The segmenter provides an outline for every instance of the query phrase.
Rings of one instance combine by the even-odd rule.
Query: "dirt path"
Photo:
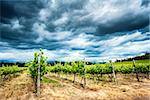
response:
[[[1,86],[0,89],[0,100],[34,100],[33,97],[34,99],[34,95],[32,91],[33,91],[33,87],[31,83],[31,79],[29,77],[26,72],[24,72],[20,74],[21,75],[15,78],[13,78],[9,81],[7,80],[4,84],[4,86]]]
[[[53,76],[49,76],[50,78],[61,82],[66,88],[64,87],[63,91],[66,90],[66,93],[72,91],[73,91],[69,96],[68,98],[71,99],[76,98],[76,100],[97,100],[95,99],[102,100],[150,100],[150,80],[144,80],[144,82],[129,82],[125,81],[125,84],[120,83],[116,84],[115,84],[111,82],[102,83],[98,84],[91,84],[85,89],[83,89],[81,85],[80,87],[78,83],[74,84],[73,84],[71,80],[69,80],[61,79],[52,75]],[[60,94],[62,94],[61,92]]]
[[[56,77],[47,77],[52,80],[54,80],[49,82],[51,83],[46,83],[42,82],[41,89],[41,95],[38,99],[35,94],[34,92],[33,94],[33,88],[32,81],[25,71],[17,77],[12,79],[13,80],[7,81],[5,82],[4,86],[0,86],[0,100],[150,100],[150,80],[146,80],[143,82],[139,82],[141,83],[136,82],[130,83],[126,82],[126,84],[119,84],[115,85],[112,83],[108,83],[92,84],[90,85],[90,89],[83,89],[80,85],[76,84],[74,85],[71,81],[60,79]]]

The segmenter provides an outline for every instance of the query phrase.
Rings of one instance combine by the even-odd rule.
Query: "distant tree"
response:
[[[133,61],[133,59],[136,60],[141,60],[150,59],[150,53],[147,52],[143,55],[130,58],[128,58],[120,60],[116,60],[116,62],[129,61]]]

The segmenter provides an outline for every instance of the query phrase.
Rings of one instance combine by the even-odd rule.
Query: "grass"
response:
[[[138,64],[149,64],[150,62],[150,60],[135,60],[135,63]],[[133,61],[126,61],[122,62],[117,62],[113,63],[117,65],[118,64],[133,64]]]
[[[112,64],[115,66],[119,66],[117,67],[122,66],[132,66],[133,65],[133,61],[126,61],[122,62],[116,62]],[[146,59],[148,60],[135,60],[135,64],[137,65],[140,64],[150,65],[150,60]],[[98,64],[102,66],[110,65],[110,63],[105,63],[107,64]]]
[[[47,83],[51,83],[58,84],[59,82],[55,80],[47,78],[48,77],[43,77],[43,78],[42,82]]]
[[[43,77],[42,83],[46,83],[53,87],[63,87],[63,85],[57,80],[46,77]]]

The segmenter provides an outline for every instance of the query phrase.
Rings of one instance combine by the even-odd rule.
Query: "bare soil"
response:
[[[87,84],[86,88],[83,88],[82,85],[81,86],[79,82],[72,83],[72,81],[71,80],[67,80],[63,78],[58,78],[57,76],[53,75],[46,75],[47,78],[51,80],[48,82],[42,82],[41,87],[41,94],[38,98],[34,92],[34,89],[32,81],[29,75],[25,72],[23,72],[23,73],[16,77],[11,79],[12,80],[7,80],[2,84],[0,86],[0,100],[150,100],[150,80],[144,79],[143,78],[141,82],[137,82],[134,80],[132,81],[128,79],[124,80],[118,80],[118,82],[117,83],[111,82],[101,81],[98,83],[96,83],[90,80],[87,80]],[[80,80],[78,77],[77,80]],[[70,75],[70,79],[72,78]]]

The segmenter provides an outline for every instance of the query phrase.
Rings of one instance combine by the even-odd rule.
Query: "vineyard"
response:
[[[132,62],[128,62],[117,64],[119,63],[114,63],[114,65],[108,64],[110,63],[104,64],[100,64],[88,65],[84,65],[84,62],[82,61],[79,61],[75,62],[65,63],[64,65],[60,64],[62,63],[56,64],[53,66],[48,66],[47,68],[48,72],[54,73],[59,75],[64,74],[74,74],[74,78],[73,83],[75,80],[75,78],[76,74],[80,76],[81,77],[83,77],[85,73],[84,74],[84,70],[86,70],[86,77],[89,78],[93,77],[94,76],[98,79],[101,75],[101,79],[103,75],[108,75],[109,77],[112,73],[113,75],[113,67],[111,66],[114,66],[114,70],[115,74],[142,74],[147,78],[149,79],[150,65],[150,64],[146,62],[147,63],[139,63],[139,62],[134,65],[134,63]],[[112,77],[110,77],[111,79],[112,81]],[[138,76],[137,78],[139,78]],[[138,80],[139,82],[139,79]]]
[[[0,79],[0,100],[150,100],[150,0],[0,0]]]
[[[27,69],[25,68],[20,68],[16,65],[12,66],[6,66],[0,67],[0,75],[1,79],[4,79],[12,75],[13,76],[18,73],[22,72],[22,71]]]
[[[145,100],[148,100],[149,94],[148,90],[149,91],[150,75],[150,65],[149,60],[141,60],[118,62],[110,62],[103,64],[89,64],[84,60],[75,61],[62,63],[63,62],[58,62],[52,65],[46,62],[47,58],[43,55],[44,53],[41,48],[40,52],[35,52],[33,60],[25,64],[25,67],[18,67],[17,65],[9,66],[2,66],[0,69],[0,83],[1,87],[0,92],[0,99],[6,99],[6,96],[2,97],[5,93],[4,91],[13,91],[12,93],[14,93],[9,96],[11,99],[13,95],[17,95],[18,91],[22,93],[25,90],[25,94],[28,94],[29,91],[31,96],[32,93],[32,98],[44,98],[49,96],[46,91],[52,90],[56,88],[59,92],[61,88],[62,94],[67,95],[65,91],[68,93],[70,93],[72,89],[73,91],[72,93],[77,95],[81,98],[77,98],[80,99],[99,98],[100,95],[98,91],[103,90],[101,91],[106,91],[110,95],[103,98],[109,98],[107,97],[114,99],[113,95],[118,97],[116,98],[122,98],[117,96],[118,95],[120,96],[117,91],[119,91],[123,93],[126,92],[128,96],[128,92],[133,95],[134,95],[139,98],[143,98],[142,96],[144,96]],[[8,84],[12,84],[12,87],[7,87],[5,90],[5,88],[8,81]],[[13,90],[16,86],[20,89],[15,92]],[[79,96],[78,92],[74,92],[80,90],[81,92],[80,94],[84,93],[85,94]],[[69,94],[69,96],[65,97],[61,97],[64,98],[69,98],[69,99],[73,96]],[[94,91],[96,95],[94,96],[89,97]],[[111,92],[112,91],[117,94],[110,94]],[[57,97],[53,95],[53,100]],[[144,92],[140,92],[143,90],[140,89],[145,89]],[[137,88],[139,92],[135,92],[136,90]],[[138,97],[139,93],[141,96],[142,97]],[[24,99],[27,99],[26,95]],[[45,90],[45,89],[49,89],[50,90]],[[11,89],[7,90],[7,88]],[[126,94],[122,94],[120,95],[124,95]],[[139,86],[139,88],[136,87]],[[145,86],[147,87],[142,87]],[[47,88],[42,88],[45,87]],[[84,92],[87,91],[89,92]],[[144,95],[142,94],[145,93]]]

